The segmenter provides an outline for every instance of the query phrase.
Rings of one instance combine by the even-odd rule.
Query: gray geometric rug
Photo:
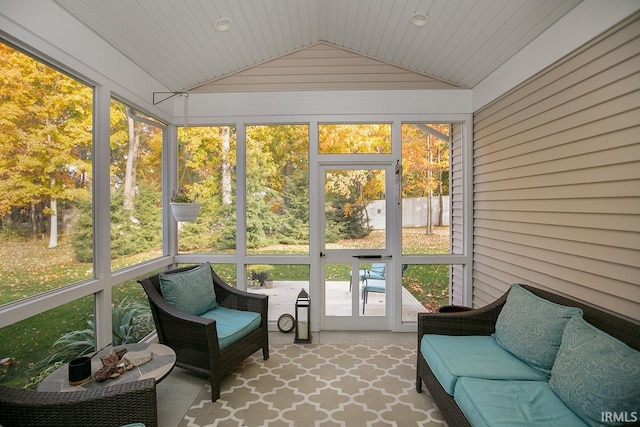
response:
[[[178,427],[312,427],[447,426],[427,391],[419,394],[415,391],[416,359],[415,349],[397,345],[307,345],[289,344],[270,347],[270,360],[264,361],[260,352],[250,357],[231,374],[223,379],[221,397],[216,403],[211,402],[211,391],[208,383],[200,393]]]

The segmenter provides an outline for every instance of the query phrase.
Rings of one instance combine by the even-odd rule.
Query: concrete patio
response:
[[[250,287],[247,291],[269,295],[269,321],[275,321],[283,313],[294,314],[296,298],[301,289],[309,290],[309,283],[305,281],[273,281],[271,287]],[[329,281],[326,283],[324,303],[325,315],[334,316],[351,316],[352,296],[348,281]],[[402,287],[402,321],[416,321],[418,312],[427,312],[419,301],[415,299],[408,290]],[[381,316],[385,314],[386,294],[370,292],[365,309],[365,316]],[[362,316],[362,298],[360,285],[354,287],[353,291],[358,292],[358,313]]]

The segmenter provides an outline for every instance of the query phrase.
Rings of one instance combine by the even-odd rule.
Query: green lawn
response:
[[[6,303],[61,287],[93,276],[92,265],[75,261],[70,248],[63,239],[57,248],[47,248],[47,241],[3,240],[0,252],[0,304]],[[28,377],[38,375],[37,371],[31,371],[30,367],[44,358],[56,340],[66,333],[87,328],[87,321],[92,320],[93,306],[93,297],[88,296],[0,329],[0,359],[11,358],[11,362],[0,367],[0,382],[13,386],[24,386],[28,381]],[[122,300],[139,301],[148,305],[143,289],[134,281],[128,281],[114,288],[112,298],[116,304]],[[115,260],[121,264],[130,263],[131,259]]]
[[[3,247],[0,251],[0,305],[93,277],[92,265],[88,263],[77,263],[68,244],[63,240],[57,248],[48,248],[46,241],[2,240]],[[92,320],[93,298],[89,296],[1,329],[0,330],[0,359],[11,358],[11,362],[0,366],[0,382],[19,388],[31,382],[30,378],[38,375],[38,371],[29,371],[31,366],[41,360],[50,350],[54,342],[65,333],[87,328],[87,321]],[[433,309],[448,302],[448,265],[411,265],[403,276],[403,284],[427,309]],[[441,232],[427,237],[422,230],[410,230],[403,236],[403,252],[408,253],[447,253],[448,238]],[[309,270],[307,265],[274,265],[269,273],[273,280],[308,280]],[[113,296],[114,304],[124,300],[146,302],[146,297],[139,284],[132,280],[114,287]],[[337,242],[344,247],[354,244],[358,247],[379,247],[381,235],[377,232],[357,242],[349,241]],[[236,272],[235,264],[216,265],[216,270],[223,279],[235,284]],[[335,280],[349,277],[349,265],[345,264],[336,267],[336,271],[329,272],[329,279]],[[113,260],[114,268],[135,263],[139,255]],[[309,250],[305,247],[289,249],[287,253],[305,253]],[[273,248],[265,248],[257,253],[273,253]]]

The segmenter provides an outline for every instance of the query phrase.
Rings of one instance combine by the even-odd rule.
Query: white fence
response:
[[[425,227],[427,224],[427,197],[421,198],[406,198],[402,200],[402,223],[403,227]],[[384,229],[386,213],[385,204],[385,200],[377,200],[367,204],[367,210],[370,220],[370,224],[373,229]],[[450,222],[450,214],[449,196],[443,196],[443,211],[442,226],[448,226]],[[433,224],[438,226],[439,208],[439,197],[432,197],[432,210],[431,212]]]

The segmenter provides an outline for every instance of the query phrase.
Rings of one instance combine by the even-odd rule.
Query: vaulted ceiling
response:
[[[253,67],[261,67],[277,61],[278,66],[287,63],[281,59],[319,45],[332,52],[346,52],[346,57],[355,55],[399,70],[424,76],[427,82],[438,81],[455,87],[472,88],[581,2],[579,0],[55,0],[58,4],[146,71],[172,92],[196,89],[214,92],[220,90],[225,79],[245,73]],[[212,25],[221,18],[228,19],[232,27],[227,31],[215,31]],[[411,18],[416,13],[428,15],[425,26],[412,25]]]

